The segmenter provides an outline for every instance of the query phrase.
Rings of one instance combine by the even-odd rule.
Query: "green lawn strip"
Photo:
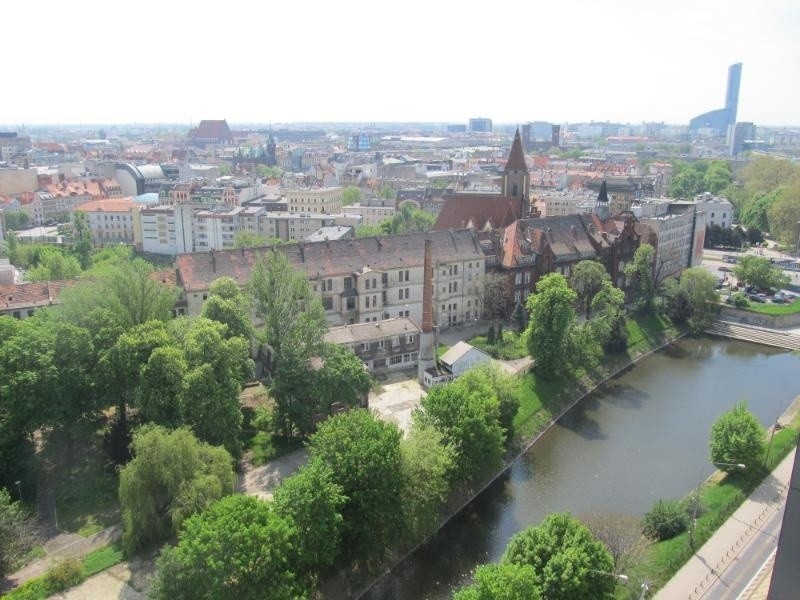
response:
[[[488,344],[486,335],[476,335],[467,342],[485,352],[494,358],[502,360],[514,360],[528,356],[528,352],[525,334],[519,334],[514,331],[503,331],[503,341],[492,344]]]
[[[47,574],[30,580],[18,587],[6,593],[3,597],[8,600],[44,600],[50,596],[66,590],[81,583],[89,577],[122,562],[124,558],[122,548],[117,544],[112,544],[97,549],[85,556],[81,562],[71,558],[51,568]]]
[[[440,358],[450,349],[450,347],[444,344],[440,343],[437,348],[437,357]]]
[[[778,304],[750,302],[748,307],[740,310],[746,310],[757,313],[771,315],[783,315],[800,313],[800,301],[796,301],[791,304]]]
[[[760,467],[744,476],[713,477],[700,488],[701,512],[698,517],[695,533],[695,547],[699,549],[737,509],[752,492],[795,446],[800,428],[800,415],[795,418],[790,426],[775,433],[769,453],[766,468]],[[685,532],[672,539],[654,543],[649,546],[641,562],[630,570],[630,576],[641,581],[647,581],[653,584],[653,589],[662,587],[692,556],[693,552],[689,546],[689,533]]]

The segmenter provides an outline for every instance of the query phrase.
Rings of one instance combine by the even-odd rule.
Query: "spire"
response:
[[[598,203],[603,203],[608,204],[609,200],[607,192],[607,185],[605,180],[603,180],[600,189],[597,200]]]
[[[505,173],[511,170],[527,171],[528,169],[523,150],[519,129],[517,127],[514,138],[505,169]]]

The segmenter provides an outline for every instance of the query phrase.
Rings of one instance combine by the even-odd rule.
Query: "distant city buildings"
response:
[[[493,127],[492,120],[488,118],[478,117],[480,118],[469,118],[469,131],[473,133],[490,133],[493,131]]]
[[[739,93],[741,79],[742,63],[736,63],[729,67],[724,107],[704,113],[693,118],[689,124],[690,133],[712,136],[727,136],[730,128],[736,123]]]

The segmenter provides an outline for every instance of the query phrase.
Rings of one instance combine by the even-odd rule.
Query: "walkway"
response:
[[[706,333],[714,335],[737,339],[790,350],[800,350],[800,336],[792,331],[772,329],[727,321],[718,320],[706,329]]]
[[[705,596],[716,582],[720,580],[750,544],[761,536],[761,525],[777,511],[781,510],[785,502],[788,484],[792,470],[795,451],[792,451],[745,501],[737,510],[656,595],[657,600],[672,600],[680,598],[696,600]]]
[[[257,496],[263,499],[272,499],[272,493],[284,479],[290,476],[308,461],[308,452],[306,448],[302,448],[277,458],[261,466],[255,467],[247,461],[241,461],[243,471],[237,481],[237,491],[243,493]]]

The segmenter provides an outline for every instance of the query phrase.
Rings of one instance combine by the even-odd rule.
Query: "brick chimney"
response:
[[[433,298],[432,263],[432,244],[430,239],[426,239],[424,249],[424,260],[422,306],[422,333],[431,333],[433,329]]]

